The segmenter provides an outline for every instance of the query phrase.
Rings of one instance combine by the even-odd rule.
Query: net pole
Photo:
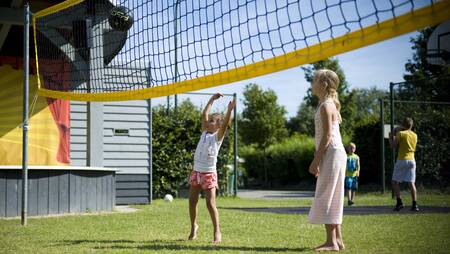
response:
[[[23,24],[24,36],[23,67],[24,71],[23,78],[23,131],[22,154],[22,192],[21,215],[21,226],[27,226],[27,214],[28,192],[28,123],[28,117],[29,77],[29,22],[30,10],[27,2],[24,7],[24,22]]]
[[[152,100],[150,99],[148,100],[149,108],[149,136],[150,134],[149,141],[149,203],[152,204],[153,202],[153,183],[152,185],[153,179],[153,140],[152,138],[153,134],[153,130],[152,126],[153,122]]]
[[[394,132],[394,98],[393,89],[395,84],[392,82],[391,82],[389,87],[390,93],[390,132],[393,136]],[[395,165],[395,159],[396,161],[395,154],[396,154],[394,145],[393,147],[392,145],[391,154],[392,154],[391,163],[392,172],[393,172]],[[394,192],[392,188],[392,198],[394,198]]]
[[[234,150],[233,148],[234,154],[234,195],[236,198],[237,194],[237,186],[238,184],[237,179],[237,175],[238,157],[238,150],[237,152],[238,146],[238,139],[237,141],[238,136],[237,127],[238,129],[237,118],[237,103],[236,104],[234,110],[234,141]],[[234,100],[237,102],[237,94],[235,92],[233,95]]]
[[[149,115],[149,203],[152,204],[153,202],[153,116],[152,103],[152,99],[148,99]],[[151,81],[151,63],[148,63],[147,74],[146,72],[147,78],[147,86],[150,87]]]
[[[384,102],[382,98],[379,99],[380,109],[380,157],[381,177],[381,194],[384,194],[385,190],[385,157],[384,138]]]

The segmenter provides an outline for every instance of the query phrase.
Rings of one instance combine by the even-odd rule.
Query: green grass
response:
[[[186,241],[189,231],[188,205],[186,200],[176,200],[169,204],[158,199],[153,205],[137,206],[141,210],[130,214],[104,214],[100,215],[30,218],[27,227],[21,227],[19,219],[7,220],[0,220],[0,253],[180,253],[288,253],[311,252],[311,248],[322,243],[325,236],[323,226],[307,224],[307,215],[296,215],[264,213],[254,213],[222,208],[239,207],[284,207],[306,206],[310,204],[311,200],[250,200],[230,198],[218,198],[218,204],[222,229],[223,241],[218,247],[210,243],[212,239],[212,224],[202,199],[199,205],[199,236],[197,241]],[[447,253],[450,248],[450,214],[404,214],[344,216],[343,233],[347,249],[344,253]],[[364,194],[356,197],[357,205],[393,205],[390,195]],[[419,196],[420,205],[450,206],[450,195],[426,194]]]

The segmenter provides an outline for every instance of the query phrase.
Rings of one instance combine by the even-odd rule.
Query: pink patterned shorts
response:
[[[189,182],[190,186],[196,188],[200,188],[203,190],[207,190],[213,188],[218,188],[217,173],[215,172],[211,172],[203,173],[195,171],[192,171],[192,172],[189,178]]]

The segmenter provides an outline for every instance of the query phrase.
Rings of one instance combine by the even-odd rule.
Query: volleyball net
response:
[[[43,96],[73,100],[92,101],[112,101],[146,99],[208,88],[255,77],[314,62],[442,22],[450,18],[450,1],[398,0],[237,0],[135,0],[131,1],[85,0],[70,0],[33,14],[34,36],[39,94]]]

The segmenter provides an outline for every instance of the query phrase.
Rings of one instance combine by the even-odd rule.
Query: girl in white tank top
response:
[[[197,145],[194,156],[194,171],[205,173],[206,172],[216,172],[216,166],[218,153],[223,141],[218,139],[218,131],[211,133],[206,132],[208,131],[203,131],[201,135],[200,139]]]
[[[221,242],[221,234],[219,222],[219,215],[216,206],[216,189],[218,185],[216,169],[217,157],[226,131],[231,120],[231,113],[237,103],[235,99],[228,104],[228,108],[225,117],[220,114],[216,114],[208,115],[214,101],[223,96],[218,93],[212,96],[202,112],[202,133],[194,155],[194,167],[189,179],[190,188],[189,193],[189,210],[191,225],[191,230],[188,239],[193,240],[197,238],[198,223],[196,222],[197,218],[197,207],[200,191],[205,191],[207,207],[211,216],[214,229],[213,232],[213,242],[217,243]]]

